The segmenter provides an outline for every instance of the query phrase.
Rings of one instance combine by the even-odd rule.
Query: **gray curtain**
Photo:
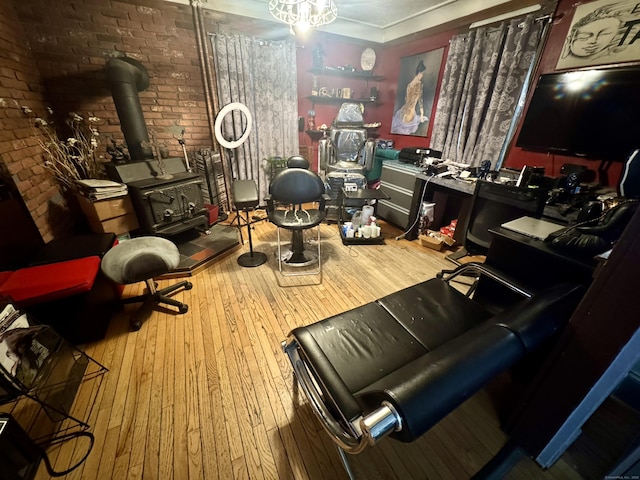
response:
[[[503,145],[509,133],[510,128],[527,75],[535,58],[543,27],[541,22],[535,22],[533,15],[523,18],[508,20],[497,26],[476,29],[465,34],[454,37],[451,42],[446,63],[434,121],[431,147],[443,151],[443,158],[477,167],[482,160],[490,160],[495,169],[498,162]]]
[[[253,126],[247,141],[231,151],[222,149],[226,159],[231,154],[231,171],[227,178],[238,179],[253,179],[257,185],[261,205],[268,190],[268,172],[264,160],[272,156],[287,157],[299,153],[299,144],[297,126],[297,90],[296,47],[293,41],[270,42],[242,35],[214,34],[212,40],[219,109],[232,102],[239,102],[247,106],[253,117]],[[225,116],[221,131],[226,139],[232,141],[239,140],[246,128],[246,117],[237,110]]]

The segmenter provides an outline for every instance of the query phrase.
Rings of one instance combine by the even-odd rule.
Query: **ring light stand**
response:
[[[215,137],[218,143],[227,150],[232,181],[235,181],[234,171],[232,158],[234,149],[242,145],[248,138],[251,131],[252,123],[252,117],[250,112],[246,105],[237,102],[233,102],[224,106],[217,115],[214,125],[214,131]],[[227,114],[236,110],[241,112],[245,115],[247,124],[245,129],[241,136],[236,140],[229,140],[225,138],[222,133],[222,123]],[[246,209],[247,218],[244,223],[247,226],[250,251],[239,256],[237,260],[238,264],[245,267],[254,267],[264,264],[267,260],[266,254],[259,252],[254,252],[252,243],[251,226],[253,222],[249,220],[249,210]],[[231,225],[237,221],[237,226],[240,232],[241,240],[243,243],[241,230],[242,226],[240,211],[236,207],[234,198],[234,208],[236,211],[236,216]]]

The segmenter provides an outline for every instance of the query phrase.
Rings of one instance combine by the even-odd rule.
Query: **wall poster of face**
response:
[[[632,1],[599,0],[577,6],[572,21],[562,52],[556,66],[557,70],[636,61],[640,60],[640,1],[636,0]]]
[[[438,78],[443,56],[444,48],[401,58],[396,97],[390,133],[397,134],[420,136],[426,137],[430,120],[429,116],[432,110]]]

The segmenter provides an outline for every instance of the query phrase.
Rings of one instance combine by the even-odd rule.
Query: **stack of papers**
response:
[[[107,199],[127,195],[128,191],[127,186],[124,184],[108,180],[94,179],[87,179],[85,180],[79,180],[75,183],[79,184],[81,194],[93,201]]]

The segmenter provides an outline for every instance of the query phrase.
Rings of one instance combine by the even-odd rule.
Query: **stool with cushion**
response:
[[[240,210],[244,210],[246,215],[245,223],[247,226],[250,251],[241,255],[237,260],[238,264],[244,267],[255,267],[264,264],[267,259],[266,255],[261,252],[254,252],[252,243],[251,226],[252,223],[249,217],[249,211],[258,206],[259,202],[258,194],[256,185],[253,180],[235,180],[232,185],[232,194],[233,202],[238,213],[238,226],[241,227],[240,220]]]
[[[113,248],[103,257],[101,265],[102,272],[113,281],[122,285],[137,283],[142,281],[146,282],[147,290],[143,295],[123,299],[121,303],[126,304],[143,302],[142,306],[131,319],[131,325],[134,330],[138,330],[150,309],[161,303],[178,307],[178,312],[182,314],[188,312],[188,305],[169,297],[168,294],[182,288],[187,290],[193,288],[190,281],[182,281],[168,287],[158,290],[153,278],[173,271],[178,267],[180,260],[180,254],[176,244],[164,238],[147,236],[124,241]]]

